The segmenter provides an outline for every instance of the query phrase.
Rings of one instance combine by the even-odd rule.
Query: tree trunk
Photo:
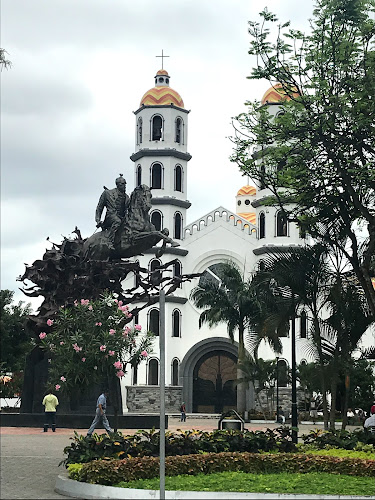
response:
[[[345,392],[344,403],[342,411],[343,420],[342,421],[342,429],[345,429],[347,424],[348,424],[348,419],[347,415],[349,398],[350,382],[350,377],[348,373],[345,373]]]
[[[337,371],[335,368],[335,363],[334,365],[334,372],[332,376],[331,383],[331,399],[330,420],[330,428],[331,430],[335,430],[336,405],[337,383]]]

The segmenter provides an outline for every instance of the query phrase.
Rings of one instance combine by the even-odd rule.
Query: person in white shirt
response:
[[[372,405],[370,412],[370,417],[367,418],[363,424],[364,428],[375,427],[375,405]]]

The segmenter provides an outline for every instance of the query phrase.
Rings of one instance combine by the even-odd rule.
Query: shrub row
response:
[[[166,456],[187,455],[208,452],[214,453],[225,452],[252,452],[257,453],[270,450],[285,452],[295,451],[297,446],[292,442],[291,427],[280,427],[272,430],[260,431],[217,430],[212,432],[194,430],[171,432],[166,432],[165,441]],[[99,435],[95,434],[91,437],[79,435],[75,432],[72,444],[64,448],[64,453],[68,456],[61,463],[68,465],[74,463],[84,463],[103,458],[115,458],[119,459],[129,457],[159,456],[159,449],[160,433],[154,429],[150,431],[139,431],[134,435],[125,436],[120,433],[114,433],[110,436],[106,434]]]
[[[176,476],[181,474],[196,475],[200,473],[208,474],[225,471],[238,471],[256,473],[272,473],[287,472],[291,473],[324,472],[356,476],[366,476],[375,477],[375,461],[359,459],[282,453],[275,454],[235,453],[225,452],[221,453],[213,453],[166,457],[165,466],[165,476]],[[97,460],[83,465],[78,474],[80,481],[94,484],[115,485],[122,481],[126,482],[139,479],[149,479],[159,476],[159,457],[137,457],[119,460],[112,459],[104,460]]]
[[[350,431],[340,429],[336,430],[331,430],[327,431],[321,430],[314,430],[307,434],[302,435],[303,444],[311,444],[318,448],[324,448],[328,446],[350,450],[355,449],[358,445],[358,443],[375,445],[375,435],[364,429],[357,429]]]

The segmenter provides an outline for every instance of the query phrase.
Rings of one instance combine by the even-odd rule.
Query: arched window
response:
[[[178,117],[176,120],[175,125],[175,142],[181,144],[182,140],[182,119]]]
[[[162,139],[162,125],[163,123],[161,115],[157,115],[152,118],[152,127],[151,136],[153,141],[158,141]]]
[[[176,165],[175,168],[175,191],[183,192],[182,191],[182,168],[180,165]]]
[[[279,236],[287,236],[287,219],[285,214],[281,211],[280,210],[277,214],[276,219],[276,235]]]
[[[181,312],[177,309],[175,309],[172,314],[172,337],[180,337],[181,317]]]
[[[300,338],[307,338],[307,316],[305,311],[304,310],[301,312],[300,319]]]
[[[259,271],[264,271],[265,269],[265,264],[263,260],[260,260],[258,264],[258,267]]]
[[[172,386],[176,386],[178,385],[179,371],[179,363],[178,359],[174,359],[172,362],[171,371],[171,379]]]
[[[142,184],[142,169],[141,165],[139,165],[137,166],[136,179],[136,185],[139,186]]]
[[[265,216],[264,212],[262,212],[259,217],[259,237],[260,239],[265,238]]]
[[[178,278],[181,277],[182,273],[182,267],[180,262],[178,261],[176,261],[173,266],[173,271],[174,277]],[[181,282],[179,285],[179,288],[181,288]]]
[[[286,361],[282,359],[280,359],[277,366],[278,372],[278,386],[281,387],[287,387],[288,379],[288,366]]]
[[[157,270],[159,269],[161,264],[159,260],[158,259],[154,259],[150,261],[149,269],[151,273],[151,281],[153,284],[157,284],[160,283],[161,277],[161,272]]]
[[[141,117],[139,117],[137,124],[137,144],[142,144],[142,134],[143,122]]]
[[[158,385],[159,383],[159,364],[158,360],[154,359],[151,359],[148,364],[148,385]]]
[[[157,309],[152,309],[149,311],[148,318],[148,330],[154,333],[155,336],[159,336],[159,310]]]
[[[174,238],[177,239],[181,239],[182,235],[182,217],[181,213],[177,212],[176,212],[174,216]]]
[[[134,287],[137,288],[139,286],[140,282],[140,280],[139,275],[137,271],[135,271],[134,274]],[[139,261],[137,260],[134,261],[136,262],[134,263],[139,264]]]
[[[156,163],[151,166],[151,188],[154,189],[161,189],[162,187],[162,168],[161,164],[157,163]]]
[[[156,227],[154,228],[158,231],[161,231],[162,229],[162,214],[158,211],[153,211],[151,215],[151,223]]]

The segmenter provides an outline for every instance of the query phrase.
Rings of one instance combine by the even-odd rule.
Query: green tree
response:
[[[312,237],[342,251],[350,263],[371,310],[375,315],[375,291],[371,282],[375,249],[375,99],[375,53],[374,48],[375,22],[371,15],[375,9],[375,0],[317,0],[309,34],[304,34],[285,23],[278,25],[274,41],[270,25],[276,28],[277,18],[266,10],[261,13],[262,22],[249,22],[249,32],[252,38],[249,54],[256,56],[256,64],[249,79],[266,79],[273,85],[280,82],[283,110],[276,118],[258,102],[248,103],[248,112],[238,116],[235,123],[236,133],[234,138],[235,148],[232,158],[244,173],[257,180],[271,191],[267,203],[281,206],[289,220],[297,222],[302,230],[309,232]],[[367,236],[364,242],[357,226],[363,227]],[[255,147],[256,153],[248,155]]]
[[[246,352],[240,361],[238,367],[241,373],[241,377],[235,381],[238,384],[244,383],[246,384],[253,383],[256,399],[265,419],[272,417],[275,410],[275,403],[274,399],[276,382],[276,360],[264,360],[261,358],[255,358]],[[261,392],[264,392],[266,396],[266,406],[264,405],[262,400],[260,397]]]
[[[110,294],[106,294],[97,300],[82,299],[71,307],[61,307],[54,319],[47,320],[44,332],[39,333],[39,345],[47,353],[49,365],[47,386],[55,391],[67,393],[73,403],[85,389],[96,383],[107,384],[111,391],[111,399],[115,412],[115,423],[120,405],[119,387],[118,380],[124,376],[128,365],[135,366],[147,358],[152,351],[152,347],[154,336],[151,332],[142,333],[141,325],[128,326],[131,316],[128,306],[119,301]]]
[[[310,335],[312,339],[311,348],[309,354],[315,357],[321,367],[319,371],[321,382],[321,390],[323,398],[323,408],[325,427],[328,428],[327,381],[325,377],[326,368],[329,358],[325,348],[325,338],[329,332],[327,328],[323,332],[322,313],[324,309],[329,291],[330,268],[327,261],[327,250],[321,245],[316,245],[312,247],[297,248],[292,251],[286,251],[275,254],[269,254],[262,259],[262,266],[253,277],[254,285],[264,297],[267,291],[267,301],[275,304],[273,314],[268,317],[268,323],[278,331],[285,328],[285,322],[289,326],[290,320],[295,321],[298,315],[298,311],[302,306],[308,314],[309,323],[311,324]]]
[[[25,358],[31,347],[31,340],[27,334],[25,328],[25,321],[27,317],[31,312],[31,305],[20,301],[16,304],[13,303],[14,292],[9,290],[0,290],[0,296],[1,318],[0,317],[1,333],[1,361],[2,371],[7,372],[18,372],[24,370]]]
[[[259,336],[268,341],[273,349],[280,353],[281,343],[276,333],[270,329],[265,329],[263,325],[264,314],[261,308],[261,302],[256,297],[251,278],[245,279],[236,265],[231,260],[220,264],[216,271],[219,279],[206,279],[203,275],[198,285],[192,290],[190,298],[197,307],[203,310],[200,315],[200,324],[207,323],[210,328],[221,323],[226,323],[229,337],[233,342],[236,331],[239,337],[238,359],[242,360],[246,353],[244,342],[246,332],[259,344]],[[239,387],[238,402],[238,409],[241,411],[245,410],[244,389],[242,383]],[[239,372],[238,379],[243,378]]]

